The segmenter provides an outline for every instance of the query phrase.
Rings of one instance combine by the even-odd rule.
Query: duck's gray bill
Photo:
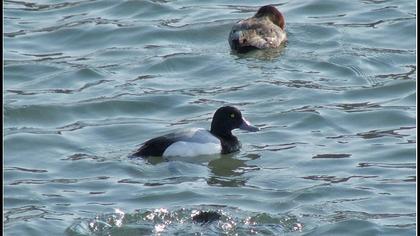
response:
[[[239,128],[239,129],[246,130],[251,132],[255,132],[260,130],[259,128],[254,126],[248,121],[244,118],[242,118],[242,123]]]

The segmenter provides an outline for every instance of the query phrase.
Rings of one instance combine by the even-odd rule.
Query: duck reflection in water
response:
[[[249,154],[239,158],[232,154],[224,155],[223,157],[209,162],[208,166],[211,171],[212,175],[206,180],[209,185],[215,185],[225,187],[231,187],[244,186],[249,178],[244,175],[245,173],[260,169],[255,165],[251,165],[247,164],[248,161],[259,158],[260,156],[256,154]]]
[[[232,154],[218,155],[206,156],[202,156],[191,158],[183,159],[183,163],[184,162],[192,163],[200,165],[207,165],[209,169],[210,173],[206,180],[209,185],[213,185],[225,187],[232,187],[243,186],[247,183],[248,178],[244,176],[245,173],[260,169],[255,165],[250,165],[246,163],[251,160],[257,159],[261,156],[257,154],[248,154],[238,157],[238,153],[230,153]],[[177,161],[173,161],[169,158],[161,157],[151,157],[144,159],[148,164],[156,165],[163,163],[170,162],[169,167],[171,173],[181,174],[177,167]]]

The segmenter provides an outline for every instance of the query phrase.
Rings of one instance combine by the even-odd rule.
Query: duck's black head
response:
[[[212,120],[211,127],[211,133],[221,137],[226,136],[230,136],[232,130],[237,128],[254,132],[260,129],[254,126],[253,126],[243,117],[241,113],[237,108],[230,106],[225,106],[218,109],[215,113]]]
[[[286,25],[285,20],[281,12],[277,10],[278,9],[271,5],[268,5],[261,7],[255,15],[255,17],[269,17],[269,18],[273,23],[277,25],[282,29],[284,30]]]

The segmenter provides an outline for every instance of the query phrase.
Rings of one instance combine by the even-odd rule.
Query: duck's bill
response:
[[[239,128],[239,129],[246,130],[251,132],[255,132],[261,130],[258,127],[254,126],[248,121],[244,118],[242,118],[242,123]]]

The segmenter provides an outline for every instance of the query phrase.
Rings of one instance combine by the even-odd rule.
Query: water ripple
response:
[[[133,232],[144,234],[182,234],[194,232],[198,233],[202,231],[202,227],[206,227],[206,232],[212,235],[216,235],[221,232],[225,234],[274,234],[290,232],[299,232],[303,230],[304,226],[295,215],[272,215],[265,213],[244,212],[237,209],[218,206],[200,206],[197,208],[192,208],[170,209],[162,208],[147,210],[143,210],[133,213],[127,213],[117,209],[115,213],[99,215],[93,219],[83,219],[73,225],[67,229],[68,233],[82,235],[101,235],[110,233],[127,232]],[[209,210],[218,216],[204,224],[200,221],[195,220],[198,215],[205,213],[209,214]]]
[[[42,169],[31,169],[19,167],[8,167],[3,169],[6,171],[20,171],[24,172],[39,173],[44,173],[49,171]]]
[[[31,11],[45,11],[54,10],[71,7],[94,1],[95,0],[88,0],[71,2],[67,2],[52,4],[39,4],[30,2],[22,1],[9,0],[5,0],[5,3],[8,3],[7,6],[10,7],[12,6],[8,4],[13,4],[25,7],[23,8],[11,8],[16,10]]]
[[[416,167],[416,163],[375,163],[363,162],[358,164],[358,167],[363,167],[361,168],[368,167],[372,167],[389,168],[404,168],[415,169]]]
[[[73,1],[35,1],[5,0],[4,5],[4,106],[5,234],[29,235],[152,235],[221,235],[281,235],[285,234],[334,235],[349,231],[356,235],[415,235],[416,173],[416,14],[414,1],[393,2],[381,0],[346,1],[322,0],[290,1],[275,4],[286,17],[288,42],[277,50],[259,50],[246,54],[231,52],[227,39],[231,27],[236,21],[252,16],[263,3],[221,1],[217,2],[156,0],[130,1],[79,0]],[[254,133],[235,131],[243,146],[239,152],[226,155],[203,156],[178,160],[167,158],[134,159],[128,157],[141,142],[179,128],[208,127],[215,109],[224,105],[235,105],[262,131]]]
[[[100,80],[95,82],[87,83],[81,87],[76,89],[49,89],[41,90],[43,89],[35,90],[21,90],[9,89],[5,91],[7,92],[14,93],[20,95],[36,95],[41,94],[56,93],[71,94],[81,92],[86,89],[92,87],[99,85],[104,83],[111,82],[111,80]]]
[[[53,211],[48,209],[47,210],[45,206],[28,205],[20,207],[5,209],[4,216],[4,221],[5,225],[9,225],[12,223],[19,222],[23,221],[26,222],[37,219],[52,220],[58,220],[62,221],[65,220],[61,217],[74,215],[73,214]]]
[[[346,182],[350,180],[350,179],[357,178],[365,179],[372,178],[376,178],[379,176],[355,176],[341,177],[322,175],[315,175],[311,176],[306,176],[301,178],[306,179],[318,181],[319,180],[332,183],[337,183]]]
[[[7,184],[10,185],[22,185],[20,184],[26,185],[30,185],[34,184],[39,185],[52,183],[67,184],[75,184],[81,182],[88,182],[92,181],[109,179],[111,177],[105,176],[97,176],[99,177],[79,178],[80,179],[73,178],[69,178],[51,179],[47,180],[39,179],[27,179],[17,180]]]
[[[399,128],[387,130],[373,130],[365,132],[358,133],[354,135],[347,135],[331,136],[326,138],[328,139],[332,139],[351,138],[356,138],[371,139],[383,137],[387,137],[403,138],[411,135],[406,134],[402,134],[397,131],[399,131],[415,129],[417,127],[401,127]]]

